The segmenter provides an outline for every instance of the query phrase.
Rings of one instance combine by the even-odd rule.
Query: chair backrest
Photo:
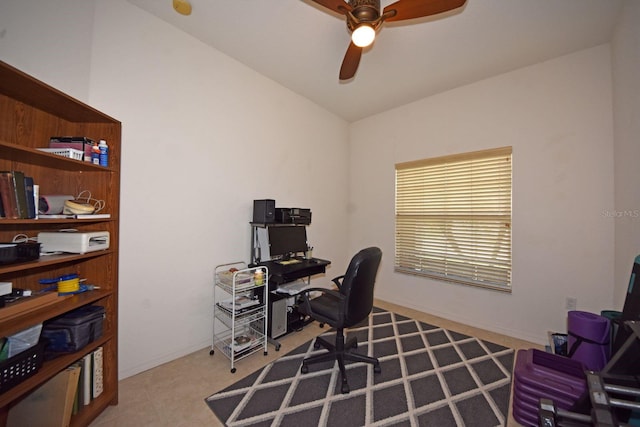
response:
[[[381,249],[375,247],[369,247],[358,252],[352,259],[345,274],[339,291],[346,296],[344,319],[344,327],[349,327],[358,323],[367,318],[373,307],[374,291],[375,280],[382,255]]]

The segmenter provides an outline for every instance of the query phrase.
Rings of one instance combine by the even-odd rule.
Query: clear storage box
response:
[[[8,359],[38,344],[42,328],[42,324],[39,324],[19,332],[11,336],[7,337],[8,341]]]

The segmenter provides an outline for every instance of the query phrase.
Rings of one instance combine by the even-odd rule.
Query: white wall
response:
[[[74,97],[86,101],[89,89],[91,44],[94,10],[94,1],[76,0],[49,0],[45,1],[25,0],[1,0],[0,5],[0,59],[41,80]]]
[[[350,246],[352,250],[367,242],[375,242],[383,248],[384,256],[378,282],[377,297],[454,320],[542,343],[548,330],[566,330],[565,297],[570,296],[578,298],[578,310],[597,311],[612,307],[613,255],[613,221],[601,214],[613,206],[613,146],[610,51],[607,44],[452,90],[360,121],[351,125],[350,147],[352,162],[350,209]],[[502,146],[513,146],[513,290],[511,294],[441,282],[394,272],[394,163]]]
[[[212,279],[215,265],[249,258],[253,199],[274,198],[277,206],[311,208],[314,219],[307,232],[316,256],[334,261],[327,274],[329,278],[344,272],[347,260],[347,123],[279,85],[122,0],[95,0],[95,17],[91,6],[92,34],[85,31],[64,35],[47,50],[46,58],[76,54],[87,61],[63,76],[51,71],[51,63],[23,55],[41,44],[41,38],[30,39],[16,38],[7,30],[0,53],[2,59],[20,69],[27,61],[40,78],[59,87],[73,87],[76,80],[89,81],[87,103],[123,122],[122,153],[119,324],[120,378],[126,377],[212,344]],[[65,25],[63,18],[52,22],[46,17],[29,13],[40,1],[26,0],[11,8],[24,27]],[[63,42],[68,38],[92,38],[91,50],[67,51]],[[60,17],[88,18],[74,15],[77,1],[56,1]]]
[[[612,43],[614,104],[615,156],[615,211],[618,215],[614,217],[616,246],[615,257],[615,289],[614,298],[616,309],[622,309],[625,299],[634,258],[640,254],[640,168],[638,164],[640,157],[640,85],[637,80],[640,75],[640,1],[626,0]]]

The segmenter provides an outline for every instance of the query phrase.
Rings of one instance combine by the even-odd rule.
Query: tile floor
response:
[[[266,356],[258,352],[236,363],[237,373],[231,374],[229,360],[218,350],[212,357],[209,353],[209,347],[123,380],[119,384],[119,405],[107,408],[89,427],[139,427],[143,426],[168,427],[223,426],[203,401],[206,397],[226,387],[326,330],[313,323],[302,330],[281,338],[281,348],[278,352],[270,345]],[[540,348],[539,345],[460,324],[382,301],[376,300],[376,306],[454,331],[474,336],[512,348]],[[510,416],[508,426],[519,426]]]

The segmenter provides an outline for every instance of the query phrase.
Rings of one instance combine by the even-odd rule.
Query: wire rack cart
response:
[[[213,339],[210,355],[214,354],[216,348],[229,358],[231,363],[231,373],[236,373],[235,362],[240,360],[258,351],[262,348],[265,356],[267,352],[268,286],[267,287],[268,267],[254,267],[248,268],[245,262],[234,262],[216,266],[214,274],[215,285],[214,293]]]

